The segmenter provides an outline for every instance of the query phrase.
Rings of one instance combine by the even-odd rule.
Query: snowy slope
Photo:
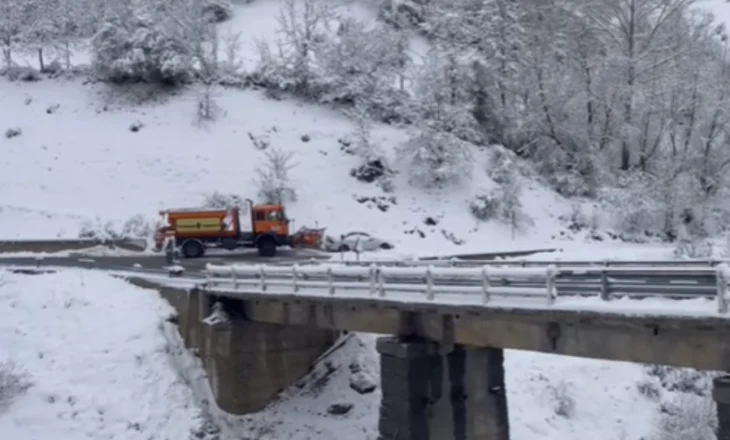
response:
[[[381,236],[407,251],[428,248],[429,253],[454,251],[457,247],[444,237],[443,228],[475,249],[499,250],[541,246],[560,230],[556,216],[569,213],[569,205],[543,186],[530,181],[522,199],[528,213],[538,224],[530,233],[510,238],[510,227],[494,223],[478,223],[468,212],[468,200],[477,190],[494,184],[485,175],[487,154],[476,155],[473,182],[431,193],[409,187],[406,169],[400,165],[394,194],[385,194],[376,186],[360,183],[348,175],[351,168],[360,164],[356,158],[342,151],[338,139],[349,136],[353,129],[351,122],[333,110],[286,101],[269,100],[259,91],[218,90],[218,102],[226,116],[204,129],[195,124],[196,91],[185,91],[162,102],[155,101],[132,107],[107,98],[105,86],[47,80],[33,84],[0,81],[0,120],[8,127],[20,127],[22,136],[0,139],[3,154],[0,164],[1,221],[3,238],[19,237],[32,238],[72,237],[78,234],[80,219],[122,222],[138,212],[153,220],[162,207],[199,206],[207,195],[217,191],[255,198],[254,168],[264,155],[253,146],[248,134],[268,137],[271,145],[294,152],[298,164],[292,175],[299,192],[299,200],[287,207],[297,226],[320,224],[337,234],[361,229]],[[380,125],[373,131],[373,140],[390,151],[406,137],[406,132]],[[371,201],[359,203],[356,198],[390,199],[388,211],[383,213]],[[139,121],[144,125],[139,132],[129,131],[129,126]],[[425,218],[432,217],[440,223],[431,227],[424,225]],[[411,232],[415,229],[425,232],[425,240]],[[301,138],[305,134],[312,138],[306,143]]]
[[[163,332],[163,323],[173,310],[153,292],[141,290],[123,282],[94,272],[68,271],[51,275],[25,276],[0,273],[0,379],[0,383],[14,383],[7,379],[12,371],[20,387],[0,389],[0,438],[37,440],[66,439],[145,439],[152,438],[183,439],[200,428],[202,418],[192,392],[181,380],[170,359],[171,344]]]

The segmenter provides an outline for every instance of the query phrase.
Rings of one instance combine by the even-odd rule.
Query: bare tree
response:
[[[286,152],[277,148],[270,148],[264,153],[265,161],[256,168],[256,178],[254,182],[258,189],[259,196],[267,203],[272,203],[283,204],[287,202],[293,202],[297,200],[297,193],[292,183],[290,173],[298,165],[294,161],[294,152]]]

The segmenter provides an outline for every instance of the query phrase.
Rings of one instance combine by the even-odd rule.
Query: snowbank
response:
[[[184,439],[200,427],[200,414],[193,393],[184,383],[170,361],[171,345],[163,332],[163,321],[174,312],[157,294],[134,287],[122,281],[91,271],[69,270],[50,275],[24,276],[0,272],[0,362],[14,362],[15,371],[30,386],[13,397],[5,409],[0,408],[0,438],[12,439],[31,438],[38,440],[65,439],[140,439],[159,438]]]

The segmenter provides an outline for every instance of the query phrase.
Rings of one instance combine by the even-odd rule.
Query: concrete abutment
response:
[[[419,340],[406,340],[396,337],[386,337],[378,339],[377,346],[381,361],[382,396],[379,424],[379,440],[509,440],[508,412],[504,379],[504,355],[502,349],[469,347],[458,345],[446,350],[438,344]]]
[[[290,326],[275,324],[251,322],[242,317],[234,317],[226,322],[211,324],[204,322],[212,310],[212,301],[209,295],[193,289],[182,295],[180,290],[163,288],[159,291],[178,312],[178,326],[186,347],[194,351],[201,360],[217,404],[222,410],[232,414],[247,414],[262,410],[283,390],[307,374],[316,360],[333,344],[338,334],[336,331],[303,326]]]

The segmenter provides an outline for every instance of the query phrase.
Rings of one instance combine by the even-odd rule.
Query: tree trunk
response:
[[[39,65],[40,69],[40,72],[44,72],[45,70],[44,60],[43,55],[43,51],[42,47],[37,49]]]

